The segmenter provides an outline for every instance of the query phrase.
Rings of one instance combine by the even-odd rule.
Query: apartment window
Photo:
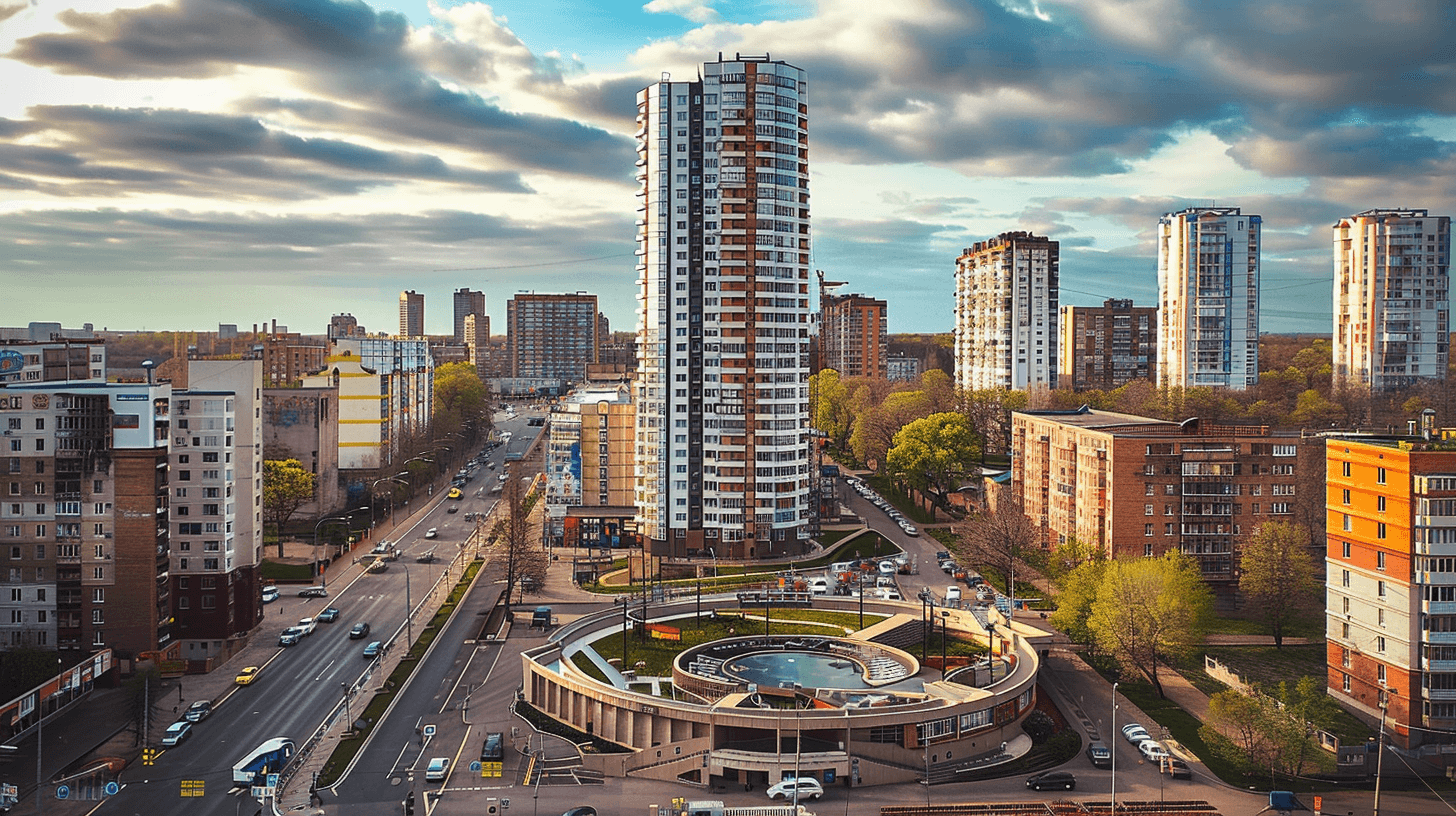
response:
[[[1345,640],[1350,640],[1350,624],[1347,622],[1341,622],[1341,638]]]
[[[1151,483],[1145,483],[1145,495],[1151,496],[1155,494],[1155,485]]]
[[[1341,666],[1344,668],[1349,668],[1351,664],[1350,651],[1347,647],[1341,647]]]
[[[1377,484],[1387,484],[1387,472],[1385,468],[1381,467],[1377,469]]]
[[[1154,514],[1154,505],[1150,504],[1145,504],[1145,516],[1150,516]]]
[[[93,579],[98,580],[104,580],[105,576],[104,567],[98,566],[93,567]]]
[[[1342,476],[1348,478],[1351,476],[1351,463],[1347,461],[1341,463],[1342,471]]]
[[[1386,610],[1382,608],[1377,610],[1377,623],[1379,627],[1384,628],[1386,624]]]
[[[1347,541],[1342,542],[1342,557],[1348,559],[1351,557],[1351,543]]]
[[[1377,680],[1380,685],[1386,685],[1387,681],[1386,665],[1381,664],[1377,666]],[[1384,638],[1380,638],[1379,641],[1381,647],[1379,651],[1383,652]]]
[[[1350,675],[1346,673],[1342,673],[1342,691],[1349,693],[1351,690],[1351,684]]]
[[[1350,585],[1350,578],[1351,574],[1349,570],[1342,570],[1342,586],[1348,588]]]
[[[1342,514],[1342,531],[1352,531],[1352,522],[1350,514]]]
[[[1342,597],[1342,613],[1348,615],[1350,612],[1350,599],[1347,597]]]
[[[1145,524],[1145,536],[1150,537],[1154,535],[1154,525],[1150,524]]]
[[[1383,552],[1377,552],[1377,569],[1384,572],[1386,568],[1386,553],[1382,551]]]
[[[104,610],[100,609],[92,609],[92,625],[104,624]],[[181,598],[179,601],[179,608],[186,608],[185,604],[186,598]]]
[[[105,603],[105,592],[104,588],[101,588],[93,588],[93,593],[92,602],[98,604]]]
[[[1382,580],[1377,582],[1377,597],[1382,598],[1386,597],[1386,583]]]
[[[1377,525],[1377,539],[1385,539],[1387,536],[1386,524],[1380,521]]]
[[[1377,497],[1377,508],[1379,512],[1386,512],[1386,504],[1387,498],[1383,495]]]

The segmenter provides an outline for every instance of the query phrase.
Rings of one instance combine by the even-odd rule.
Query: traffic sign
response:
[[[205,793],[205,780],[196,779],[198,780],[181,780],[180,785],[180,794],[182,798],[197,797],[202,797]]]
[[[469,765],[469,770],[472,772],[479,772],[482,768],[480,761],[476,760],[472,760]]]
[[[423,726],[422,732],[425,737],[433,737],[436,733],[436,726],[433,724],[427,724]]]
[[[66,785],[61,785],[57,787],[56,794],[57,799],[62,800],[68,799],[70,794],[70,788]]]
[[[107,783],[104,787],[104,794],[110,796],[115,795],[119,793],[120,787],[118,783],[114,781]]]

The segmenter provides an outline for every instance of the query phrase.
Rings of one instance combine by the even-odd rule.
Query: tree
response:
[[[961,399],[963,410],[983,444],[983,452],[987,454],[1004,454],[1009,448],[1011,425],[1010,416],[1013,411],[1025,409],[1028,404],[1028,392],[1002,389],[987,389],[962,392]]]
[[[813,426],[824,433],[833,447],[842,447],[848,439],[854,416],[850,403],[850,391],[836,369],[823,369],[810,377],[811,415]]]
[[[1246,605],[1264,622],[1273,638],[1276,648],[1282,648],[1282,642],[1289,627],[1309,617],[1316,606],[1318,589],[1316,566],[1309,550],[1310,534],[1305,527],[1285,522],[1273,521],[1262,524],[1244,546],[1240,559],[1239,587],[1245,597]]]
[[[1005,578],[1008,592],[1014,599],[1015,593],[1014,581],[1018,570],[1018,564],[1040,563],[1044,556],[1044,536],[1040,526],[1026,516],[1019,501],[1006,490],[993,509],[962,526],[958,549],[972,563],[993,568]],[[1020,570],[1024,578],[1034,571],[1025,566]]]
[[[1065,574],[1058,583],[1060,591],[1057,597],[1057,608],[1050,618],[1052,625],[1066,634],[1075,643],[1093,644],[1095,640],[1087,623],[1108,562],[1103,558],[1092,558],[1082,562]]]
[[[1107,565],[1088,619],[1088,626],[1099,648],[1116,658],[1125,670],[1141,674],[1153,685],[1160,697],[1165,697],[1158,673],[1159,664],[1185,655],[1202,642],[1212,610],[1212,596],[1192,560],[1174,550],[1161,557],[1112,561]]]
[[[899,391],[890,394],[876,407],[860,412],[855,421],[851,434],[850,443],[853,454],[861,461],[879,468],[884,466],[886,456],[896,433],[907,424],[932,413],[929,399],[923,391]]]
[[[278,531],[279,558],[283,558],[283,536],[282,529],[302,505],[312,500],[315,494],[316,477],[296,459],[265,460],[263,464],[263,509],[265,520],[275,524]]]
[[[527,497],[522,495],[520,478],[513,465],[508,464],[506,498],[507,513],[497,524],[494,534],[506,547],[507,575],[504,592],[508,605],[511,592],[519,587],[523,594],[528,582],[538,589],[544,581],[547,568],[547,556],[541,545],[540,525],[531,523],[532,508],[540,511],[542,507],[528,506]],[[528,576],[533,580],[525,581]]]
[[[488,400],[489,395],[473,364],[461,362],[442,365],[434,369],[431,432],[435,435],[463,432],[472,439],[489,425],[490,412]]]
[[[943,504],[947,493],[957,488],[965,476],[976,472],[976,462],[980,454],[981,446],[966,417],[962,414],[945,412],[934,414],[907,424],[894,435],[892,445],[886,456],[886,472],[910,487],[931,494],[937,502]]]

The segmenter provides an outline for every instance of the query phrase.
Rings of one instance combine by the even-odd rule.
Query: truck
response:
[[[295,743],[288,737],[276,737],[266,741],[245,755],[233,768],[233,780],[236,785],[244,785],[263,784],[269,774],[279,773],[289,762],[295,754]]]
[[[681,802],[681,809],[676,811],[672,816],[815,816],[802,805],[734,806],[725,806],[722,801],[711,800]]]

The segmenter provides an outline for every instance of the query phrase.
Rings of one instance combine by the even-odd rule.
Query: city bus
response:
[[[480,758],[482,777],[502,777],[504,752],[503,743],[503,734],[499,732],[490,732],[486,736],[482,746]]]
[[[295,743],[287,737],[276,737],[265,742],[244,756],[233,768],[233,782],[238,785],[263,784],[269,774],[279,773],[289,763],[295,752]]]

